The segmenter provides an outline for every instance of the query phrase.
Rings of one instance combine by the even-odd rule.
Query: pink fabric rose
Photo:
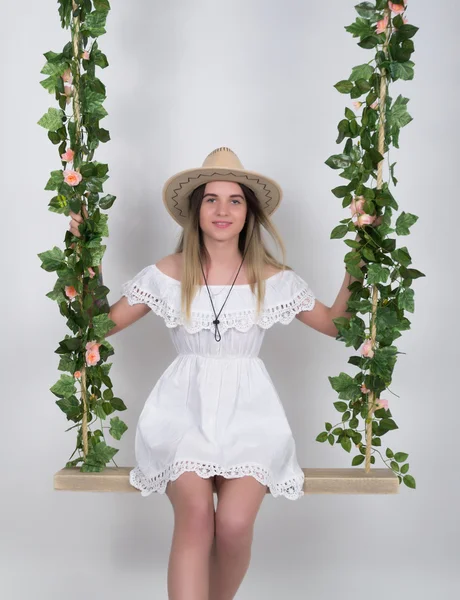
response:
[[[377,22],[376,27],[376,33],[379,34],[384,32],[387,28],[389,20],[388,15],[385,15],[385,17]]]
[[[71,186],[75,186],[79,184],[80,183],[82,179],[82,175],[78,172],[74,170],[69,170],[67,169],[63,171],[64,175],[64,182]]]
[[[88,51],[86,49],[82,54],[82,58],[86,60],[89,60],[90,56]]]
[[[65,70],[61,76],[64,82],[68,83],[72,83],[73,79],[72,73],[70,68],[69,68]]]
[[[75,298],[78,294],[74,286],[65,286],[65,293],[68,298],[71,299]]]
[[[404,12],[406,8],[406,5],[403,5],[395,4],[389,0],[388,5],[392,12],[397,13],[399,14]]]
[[[93,269],[91,268],[93,267],[88,267],[88,272],[91,279],[95,276],[95,273]]]
[[[65,83],[64,86],[64,94],[60,94],[66,96],[66,104],[69,104],[71,101],[71,97],[73,96],[74,90],[74,86],[70,84]]]
[[[361,107],[362,103],[363,102],[357,101],[355,101],[352,103],[355,108],[355,109],[359,109]]]
[[[378,408],[383,408],[388,409],[388,400],[384,399],[378,399],[377,404],[380,407]]]
[[[372,349],[372,343],[371,339],[367,339],[363,344],[361,348],[361,352],[362,356],[368,357],[371,358],[374,356],[374,352]]]
[[[356,214],[364,214],[364,211],[363,206],[365,202],[365,198],[361,195],[362,196],[357,196],[353,198],[350,205],[350,209],[353,217]]]
[[[79,379],[81,378],[81,371],[75,371],[74,374],[74,378]]]
[[[363,384],[360,389],[362,393],[368,394],[370,391],[371,390],[367,389],[365,385]]]
[[[68,148],[65,153],[61,154],[61,159],[64,161],[69,162],[73,161],[74,156],[74,152],[72,149]]]
[[[355,225],[358,227],[362,227],[366,225],[370,225],[375,221],[376,217],[375,215],[371,215],[364,213],[362,214],[357,215]]]
[[[91,341],[86,344],[86,364],[89,366],[94,366],[99,362],[100,358],[99,348],[101,344],[93,341]]]

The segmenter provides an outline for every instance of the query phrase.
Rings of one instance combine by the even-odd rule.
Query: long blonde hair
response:
[[[247,202],[247,214],[245,224],[239,235],[238,246],[242,256],[246,250],[245,258],[246,270],[252,293],[257,294],[257,314],[260,314],[265,294],[265,265],[272,265],[278,269],[293,270],[285,262],[286,251],[282,240],[275,226],[263,210],[257,197],[251,189],[243,184],[239,184]],[[181,285],[181,309],[187,320],[191,318],[191,304],[201,284],[202,273],[200,259],[210,258],[203,240],[202,231],[199,224],[201,206],[206,184],[202,184],[190,193],[189,200],[189,219],[181,234],[175,249],[175,253],[183,253],[183,257]],[[269,232],[282,254],[282,262],[278,261],[267,249],[262,238],[262,226]]]

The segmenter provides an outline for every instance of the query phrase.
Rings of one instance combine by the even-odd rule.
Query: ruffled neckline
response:
[[[252,292],[249,284],[234,285],[227,299],[224,293],[217,303],[216,311],[219,315],[221,333],[232,327],[244,333],[255,324],[265,329],[277,322],[285,324],[290,323],[298,312],[313,309],[315,302],[315,297],[308,285],[294,270],[283,269],[266,279],[266,291],[261,312],[256,315],[256,296]],[[129,304],[146,303],[157,315],[162,316],[168,328],[183,326],[187,332],[194,333],[203,329],[213,329],[215,317],[205,285],[200,285],[192,303],[190,320],[185,320],[181,310],[181,282],[162,272],[153,264],[144,268],[134,277],[122,285],[121,293],[128,298]],[[227,291],[231,286],[211,285],[210,289],[220,288]],[[225,299],[224,309],[221,310],[222,303]]]

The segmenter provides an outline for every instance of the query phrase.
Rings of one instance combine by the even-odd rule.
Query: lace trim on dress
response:
[[[241,332],[247,332],[254,324],[267,329],[277,322],[288,325],[299,312],[312,310],[315,303],[315,296],[306,284],[296,293],[295,297],[288,301],[272,307],[262,310],[258,317],[255,308],[238,311],[223,312],[219,317],[220,323],[219,327],[221,334],[230,328],[234,328]],[[158,315],[163,318],[167,327],[171,328],[182,325],[187,332],[195,333],[203,329],[213,329],[214,315],[209,312],[201,312],[191,311],[191,321],[187,321],[182,317],[181,312],[157,295],[142,289],[135,284],[128,282],[122,285],[121,293],[126,296],[130,305],[138,303],[145,303]]]
[[[271,472],[257,464],[236,465],[226,469],[214,463],[189,460],[180,460],[169,465],[161,472],[152,478],[146,477],[138,466],[130,471],[130,484],[141,491],[141,496],[147,496],[154,492],[164,494],[169,480],[174,481],[183,473],[187,471],[193,471],[203,478],[207,478],[218,475],[228,478],[237,478],[250,475],[262,484],[267,485],[272,496],[277,497],[281,495],[291,500],[295,500],[303,496],[304,474],[295,477],[280,483],[275,483]]]

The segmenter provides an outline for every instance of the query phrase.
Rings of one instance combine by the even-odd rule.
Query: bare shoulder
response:
[[[155,264],[157,268],[167,275],[171,277],[179,280],[181,279],[182,259],[182,253],[173,253],[162,258],[158,261]]]
[[[265,264],[265,278],[268,278],[279,273],[282,269],[279,268],[274,266],[274,265],[267,264],[266,266]]]

